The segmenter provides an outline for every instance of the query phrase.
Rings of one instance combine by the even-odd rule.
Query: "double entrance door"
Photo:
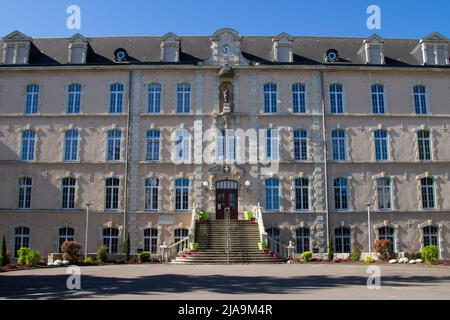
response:
[[[230,214],[230,219],[238,219],[238,182],[229,180],[219,181],[216,184],[216,219],[225,219],[225,212],[229,210]]]

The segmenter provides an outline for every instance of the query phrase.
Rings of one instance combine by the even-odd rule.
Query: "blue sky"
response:
[[[171,31],[181,35],[210,35],[215,31],[223,27],[232,27],[244,35],[275,35],[283,31],[293,35],[337,36],[364,37],[376,33],[384,37],[397,38],[419,38],[436,30],[450,38],[450,0],[375,0],[371,1],[361,0],[317,0],[313,1],[297,0],[229,0],[225,1],[209,0],[108,0],[62,0],[20,1],[0,0],[0,37],[16,29],[34,37],[66,37],[78,32],[66,29],[66,8],[73,3],[80,6],[82,23],[80,33],[87,36],[138,35],[161,35]],[[366,26],[367,15],[366,10],[370,4],[380,5],[382,14],[382,30],[369,30]]]

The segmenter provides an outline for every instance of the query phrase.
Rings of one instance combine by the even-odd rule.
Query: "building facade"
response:
[[[392,239],[395,253],[418,252],[424,245],[437,244],[441,258],[450,259],[450,77],[448,39],[436,32],[422,39],[383,39],[375,35],[366,39],[295,37],[283,33],[275,37],[242,36],[233,29],[221,29],[210,37],[182,37],[169,33],[162,37],[86,38],[78,34],[68,39],[32,39],[19,32],[13,32],[0,40],[0,235],[5,233],[10,253],[26,245],[43,253],[58,252],[62,241],[75,240],[85,245],[86,221],[86,204],[89,204],[88,251],[95,252],[101,244],[107,245],[111,253],[122,253],[125,234],[130,233],[132,252],[149,251],[156,254],[162,243],[172,244],[188,236],[194,208],[211,211],[211,219],[223,219],[225,209],[230,208],[232,219],[242,219],[242,213],[260,204],[265,228],[269,237],[284,244],[293,241],[297,251],[327,252],[327,240],[332,239],[337,253],[347,254],[356,246],[366,253],[369,249],[368,231],[371,227],[372,244],[378,239]],[[368,227],[368,207],[372,221]]]

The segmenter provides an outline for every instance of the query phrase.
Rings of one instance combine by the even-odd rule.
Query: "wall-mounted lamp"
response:
[[[251,185],[251,183],[248,179],[246,182],[245,180],[245,185],[246,187],[250,187]]]
[[[203,185],[204,188],[208,188],[209,186],[209,185],[208,181],[203,181],[202,185]]]

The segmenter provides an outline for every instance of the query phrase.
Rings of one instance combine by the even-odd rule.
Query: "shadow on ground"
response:
[[[68,299],[72,298],[85,299],[96,297],[101,298],[107,298],[114,295],[144,295],[151,299],[152,295],[168,293],[175,293],[179,294],[196,292],[239,295],[244,294],[302,294],[307,293],[312,289],[344,288],[351,286],[366,286],[367,277],[361,276],[343,276],[335,277],[314,275],[288,278],[247,276],[204,275],[199,276],[173,274],[153,275],[133,278],[103,277],[84,275],[81,280],[81,290],[77,291],[66,290],[67,275],[24,275],[11,277],[7,276],[0,277],[0,297],[11,299]],[[417,287],[440,283],[450,283],[450,277],[416,276],[401,277],[395,276],[382,276],[382,282],[390,286],[403,287],[413,286]]]

